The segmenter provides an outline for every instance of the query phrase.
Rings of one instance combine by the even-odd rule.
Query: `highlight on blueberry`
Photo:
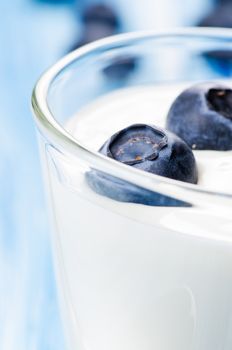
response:
[[[180,94],[173,103],[168,113],[166,124],[166,128],[177,135],[185,141],[188,145],[194,149],[203,150],[216,150],[221,151],[232,150],[232,89],[225,85],[214,83],[202,83],[193,86],[187,89]]]
[[[191,150],[185,142],[175,135],[165,130],[162,130],[152,125],[140,124],[134,124],[118,132],[108,139],[100,149],[99,152],[108,157],[132,167],[151,173],[177,180],[197,184],[197,168],[194,156]],[[86,174],[86,179],[90,187],[96,192],[100,194],[119,201],[138,203],[149,205],[164,206],[189,206],[188,203],[183,202],[167,196],[147,190],[120,179],[96,170],[92,170]]]

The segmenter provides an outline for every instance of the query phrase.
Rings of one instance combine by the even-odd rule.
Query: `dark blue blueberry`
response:
[[[166,125],[166,128],[174,133],[184,140],[188,145],[194,149],[205,150],[232,150],[232,90],[227,86],[215,83],[201,83],[187,89],[179,95],[172,105],[168,113]]]
[[[232,74],[232,51],[228,49],[219,50],[209,50],[205,51],[202,55],[203,57],[211,67],[213,70],[217,71],[220,76],[225,77],[230,77]]]
[[[152,125],[140,124],[134,124],[116,133],[101,147],[100,152],[107,156],[123,163],[147,172],[182,181],[192,183],[197,183],[197,172],[195,159],[191,150],[186,144],[186,143],[175,135],[167,131],[162,130]]]
[[[178,200],[161,194],[156,192],[150,191],[118,178],[96,170],[91,170],[85,174],[87,183],[91,188],[94,191],[99,194],[107,197],[121,202],[134,203],[146,205],[150,206],[187,207],[191,206],[189,203]]]
[[[197,169],[194,156],[190,148],[180,139],[175,135],[169,132],[159,129],[152,125],[139,124],[135,124],[120,131],[115,134],[101,147],[100,152],[106,156],[123,163],[147,172],[174,179],[191,183],[197,183]],[[144,189],[130,183],[96,170],[92,170],[86,174],[86,179],[91,188],[96,192],[100,194],[119,201],[161,206],[189,206],[188,204],[170,197]]]

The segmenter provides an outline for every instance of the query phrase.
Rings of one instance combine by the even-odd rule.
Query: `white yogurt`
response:
[[[111,135],[125,127],[135,123],[155,124],[157,126],[164,128],[166,116],[171,105],[177,96],[184,88],[182,84],[178,86],[174,85],[169,87],[165,86],[153,87],[129,88],[108,95],[101,98],[84,109],[68,122],[67,129],[76,139],[89,148],[96,151]],[[204,186],[207,189],[221,192],[232,193],[232,151],[223,152],[221,151],[194,151],[199,171],[199,178],[198,185]]]
[[[57,273],[65,324],[69,337],[71,350],[225,350],[231,350],[232,342],[232,218],[221,215],[224,211],[198,208],[159,208],[130,203],[121,203],[96,194],[86,184],[83,176],[87,166],[82,161],[61,154],[49,145],[46,149],[47,165],[55,222],[54,244],[57,264]],[[180,91],[180,87],[151,87],[122,90],[99,99],[78,113],[69,123],[67,128],[78,140],[89,148],[97,150],[110,135],[128,125],[135,123],[153,123],[163,127],[168,108],[175,97]],[[231,152],[208,152],[200,151],[195,153],[199,167],[199,183],[208,188],[232,192],[231,177],[232,173]]]

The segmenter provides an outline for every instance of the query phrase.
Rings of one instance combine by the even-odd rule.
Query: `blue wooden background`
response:
[[[67,0],[65,5],[53,6],[34,0],[0,0],[0,147],[0,308],[0,350],[65,350],[61,324],[57,304],[56,288],[53,271],[49,239],[49,231],[46,214],[37,145],[33,121],[30,109],[30,97],[33,86],[41,72],[63,55],[71,44],[75,34],[78,30],[78,15],[74,16],[74,9]],[[111,0],[120,12],[125,24],[124,30],[144,29],[163,25],[183,25],[193,23],[210,5],[210,1],[196,0],[176,0],[176,13],[173,13],[174,0],[137,0],[138,7],[135,0]],[[141,3],[147,3],[148,8],[154,7],[154,24],[152,17],[146,20],[146,12],[141,10]],[[155,10],[158,4],[159,14]]]

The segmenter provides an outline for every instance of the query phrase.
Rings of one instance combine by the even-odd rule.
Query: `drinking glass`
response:
[[[192,28],[161,32],[143,32],[124,34],[94,42],[67,55],[47,71],[36,84],[33,94],[32,103],[36,124],[49,212],[52,222],[52,243],[61,311],[68,345],[73,350],[232,350],[232,194],[208,190],[198,185],[189,184],[144,172],[104,156],[91,146],[92,139],[101,135],[106,119],[98,115],[98,120],[89,118],[88,108],[93,105],[97,116],[98,107],[104,110],[104,100],[110,96],[120,96],[120,92],[151,88],[162,89],[163,102],[170,87],[190,85],[200,81],[230,80],[232,51],[232,31],[223,29]],[[97,176],[104,177],[109,185],[105,194],[98,189],[91,187],[89,179],[95,180]],[[139,195],[135,201],[121,199],[117,192],[118,185],[126,191],[130,189]],[[145,196],[154,198],[153,203],[143,203],[139,200],[141,192]],[[139,118],[143,118],[147,108],[145,104],[139,108]],[[75,121],[75,136],[69,126]],[[119,114],[120,126],[124,127],[124,121]],[[158,116],[154,115],[154,125]]]

